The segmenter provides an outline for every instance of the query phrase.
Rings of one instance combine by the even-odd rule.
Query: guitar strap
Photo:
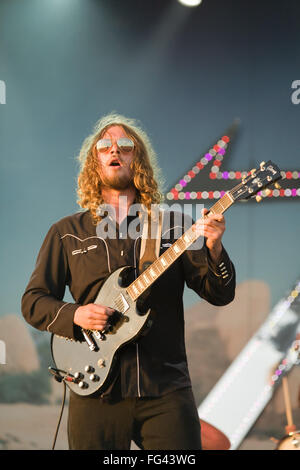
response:
[[[163,212],[160,208],[151,211],[151,219],[147,212],[143,212],[141,216],[142,230],[142,234],[140,250],[139,267],[139,274],[140,274],[159,257],[161,239],[161,235],[163,219]]]

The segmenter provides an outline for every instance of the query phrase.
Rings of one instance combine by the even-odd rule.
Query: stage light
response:
[[[185,6],[189,7],[193,7],[197,6],[201,4],[202,0],[178,0],[179,2],[180,3]]]

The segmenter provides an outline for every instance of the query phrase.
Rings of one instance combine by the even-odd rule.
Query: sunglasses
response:
[[[134,146],[134,142],[129,138],[119,138],[116,142],[119,149],[124,152],[129,152],[133,150]],[[111,139],[101,139],[97,142],[96,147],[99,152],[106,152],[112,147],[113,143]]]

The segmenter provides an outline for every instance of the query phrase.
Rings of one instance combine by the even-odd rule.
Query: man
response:
[[[184,342],[183,291],[185,283],[213,305],[225,305],[234,299],[235,275],[234,268],[221,242],[225,227],[224,216],[210,215],[199,222],[193,229],[205,237],[206,244],[200,249],[185,251],[152,286],[150,292],[144,301],[151,310],[152,325],[148,332],[120,349],[113,379],[102,392],[83,397],[70,391],[68,434],[70,449],[129,450],[131,439],[142,449],[201,449],[201,443],[199,419],[191,387]],[[135,202],[150,211],[151,205],[161,202],[156,173],[155,154],[147,136],[132,120],[113,114],[102,118],[97,124],[92,135],[85,140],[80,153],[81,170],[78,179],[79,203],[85,210],[65,218],[52,225],[41,248],[34,271],[22,299],[22,311],[26,320],[35,327],[67,338],[78,339],[81,329],[105,330],[114,309],[93,303],[107,276],[121,266],[131,265],[138,273],[141,241],[141,235],[123,237],[131,223],[136,222],[138,215],[129,212]],[[178,218],[171,212],[169,226],[162,226],[160,254],[176,241]],[[103,222],[115,228],[115,236],[103,236]],[[113,208],[114,217],[106,217],[98,210],[104,205]],[[66,284],[74,299],[74,304],[63,300]]]

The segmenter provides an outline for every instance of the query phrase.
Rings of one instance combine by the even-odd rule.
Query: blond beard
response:
[[[134,187],[133,180],[133,173],[130,169],[130,173],[110,175],[105,174],[102,169],[101,165],[99,165],[99,169],[98,171],[100,178],[101,182],[101,186],[110,189],[120,190],[124,190],[130,187]]]

